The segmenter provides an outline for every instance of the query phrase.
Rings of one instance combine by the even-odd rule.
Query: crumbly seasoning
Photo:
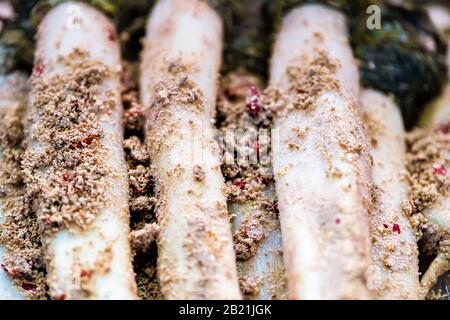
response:
[[[407,178],[411,186],[411,218],[412,224],[416,229],[417,236],[423,238],[422,251],[426,254],[432,256],[436,255],[439,262],[433,262],[427,272],[434,272],[439,274],[448,267],[450,259],[450,230],[447,229],[430,221],[427,217],[427,211],[440,202],[445,200],[449,195],[450,180],[446,171],[450,164],[450,160],[448,156],[450,148],[450,136],[448,133],[448,127],[446,124],[437,126],[434,131],[429,132],[419,129],[413,131],[407,137],[407,143],[408,151],[406,160],[408,173]],[[428,280],[430,284],[437,281],[439,279]],[[440,214],[447,214],[443,212]]]
[[[249,297],[257,295],[259,291],[261,284],[261,279],[254,279],[244,276],[243,276],[239,278],[239,283],[240,289],[244,297]]]
[[[26,102],[27,88],[23,87],[19,90],[21,94],[14,98],[16,104],[0,109],[0,199],[2,203],[3,219],[0,225],[0,244],[7,249],[1,267],[9,274],[15,285],[23,290],[29,299],[46,299],[45,271],[43,261],[43,255],[36,217],[30,206],[31,199],[26,195],[20,163],[21,155],[23,151],[23,142],[24,132],[22,122]]]
[[[385,131],[385,127],[373,118],[370,114],[366,112],[362,112],[361,117],[362,115],[362,121],[364,125],[364,127],[367,133],[367,138],[369,139],[370,145],[374,148],[378,147],[378,142],[377,137],[382,136],[384,129]]]
[[[286,71],[289,83],[289,87],[287,93],[274,88],[270,88],[266,89],[263,100],[263,104],[268,106],[266,108],[275,113],[278,118],[284,117],[292,110],[297,110],[312,111],[319,96],[323,93],[329,91],[337,92],[340,88],[339,80],[335,77],[338,64],[329,57],[326,52],[320,50],[316,50],[315,55],[312,59],[301,59],[305,62],[300,65],[292,65],[288,67]]]
[[[240,220],[239,226],[234,234],[234,247],[236,254],[241,291],[245,299],[286,299],[286,286],[285,275],[282,258],[280,226],[276,214],[259,208],[259,204],[248,202],[245,204],[231,203],[229,208],[232,213],[239,213],[239,216],[235,218]]]
[[[149,130],[148,149],[150,154],[154,155],[158,154],[158,151],[165,146],[164,137],[171,133],[176,128],[176,124],[170,119],[173,111],[173,106],[178,106],[200,114],[205,110],[203,94],[194,81],[189,77],[189,73],[194,70],[194,66],[184,64],[179,58],[168,63],[167,71],[170,79],[158,82],[153,90],[153,95],[152,105],[148,107],[149,112],[146,116],[151,121],[147,121],[150,126]]]
[[[44,262],[40,236],[36,217],[30,206],[31,200],[22,190],[16,191],[14,195],[7,195],[7,199],[4,204],[5,215],[4,220],[0,229],[0,243],[6,247],[7,251],[1,266],[9,275],[15,285],[23,289],[30,299],[46,299],[45,267]]]
[[[124,126],[124,148],[128,169],[130,192],[129,202],[131,229],[131,245],[133,249],[133,263],[139,298],[146,300],[162,299],[156,271],[157,255],[156,239],[160,230],[156,223],[155,210],[157,202],[154,191],[154,184],[150,168],[150,160],[144,140],[145,113],[142,106],[139,102],[136,81],[133,70],[135,66],[129,63],[124,63],[124,70],[122,80],[122,101],[124,108],[123,122]]]
[[[258,78],[243,71],[228,73],[222,80],[217,102],[218,116],[217,126],[220,131],[219,145],[222,157],[222,172],[225,177],[228,202],[244,202],[249,200],[258,202],[265,208],[272,211],[275,207],[276,200],[265,195],[266,186],[273,181],[271,166],[271,138],[270,131],[273,118],[272,112],[262,101],[263,97],[259,93],[262,85]],[[230,133],[234,138],[230,141],[227,137]]]
[[[203,182],[205,178],[205,173],[201,166],[197,165],[195,165],[193,169],[193,176],[195,181],[198,182]]]
[[[419,238],[423,235],[423,231],[426,231],[428,237],[434,241],[444,236],[435,232],[436,227],[429,222],[425,214],[426,210],[449,195],[450,180],[446,171],[450,166],[450,160],[447,155],[450,149],[450,136],[438,129],[432,132],[427,132],[421,129],[416,129],[407,136],[407,150],[406,163],[407,173],[406,178],[411,187],[410,204],[405,206],[406,212],[411,206],[410,215],[412,224],[416,231]]]
[[[115,107],[112,99],[105,101],[98,98],[100,85],[112,71],[98,61],[93,61],[85,51],[75,50],[66,57],[61,57],[59,62],[66,66],[64,75],[47,76],[34,72],[31,78],[32,86],[30,116],[30,131],[27,150],[24,155],[22,163],[29,195],[34,197],[33,205],[38,215],[40,229],[43,234],[51,234],[62,229],[87,230],[107,201],[106,190],[108,185],[107,176],[111,174],[110,168],[104,163],[105,150],[102,144],[103,132],[99,119],[102,114],[108,113]]]
[[[357,104],[343,89],[337,75],[337,70],[340,65],[338,61],[333,60],[324,50],[315,49],[313,57],[309,58],[304,57],[301,64],[288,66],[286,70],[288,85],[287,93],[275,88],[269,88],[266,92],[264,101],[272,111],[276,113],[277,119],[282,119],[293,110],[305,112],[307,116],[314,111],[317,99],[324,93],[333,92],[340,95],[346,102],[346,111],[338,113],[336,108],[332,106],[327,111],[329,116],[320,120],[320,125],[316,128],[295,128],[294,139],[284,141],[292,151],[300,149],[298,141],[302,141],[308,133],[312,129],[325,139],[337,143],[346,153],[346,159],[348,163],[367,162],[363,165],[367,170],[370,166],[366,141],[366,134],[363,129]],[[333,156],[324,142],[320,141],[316,145],[316,150],[328,162],[327,177],[338,179],[344,175],[333,164]],[[354,169],[361,174],[361,167]]]
[[[317,51],[315,57],[304,65],[298,66],[290,66],[287,70],[290,85],[289,92],[295,97],[292,103],[292,107],[296,109],[307,110],[312,110],[315,104],[315,101],[321,93],[328,91],[338,91],[340,87],[339,81],[336,78],[336,70],[337,66],[328,56],[324,51]]]
[[[360,116],[354,116],[358,114],[357,103],[349,98],[341,88],[341,84],[336,74],[340,62],[332,60],[324,50],[315,49],[314,56],[308,59],[304,57],[301,64],[289,65],[286,70],[288,86],[288,90],[281,90],[277,88],[268,88],[264,93],[262,101],[266,109],[271,111],[277,119],[284,119],[291,111],[301,111],[309,115],[313,112],[317,101],[323,93],[330,92],[339,93],[347,102],[347,111],[339,114],[333,106],[329,108],[329,117],[320,120],[321,125],[313,129],[326,139],[337,142],[346,152],[346,158],[349,163],[353,163],[361,159],[367,161],[366,157],[360,157],[369,151],[365,142],[366,134],[362,129]],[[317,143],[316,148],[328,163],[327,174],[329,178],[338,179],[344,174],[333,165],[333,156],[322,143]],[[308,134],[311,128],[306,127],[302,128],[294,128],[292,138],[283,141],[291,151],[301,149],[301,143]],[[279,174],[283,175],[290,168],[286,167],[280,170]],[[367,163],[368,168],[371,163]]]
[[[138,196],[145,194],[152,185],[152,177],[149,168],[140,164],[134,167],[130,167],[128,171],[129,173],[129,180],[131,191],[133,195]]]
[[[261,92],[262,83],[259,78],[250,74],[243,70],[237,70],[226,75],[222,78],[218,93],[217,108],[218,113],[217,116],[218,121],[217,125],[220,129],[225,128],[246,128],[250,125],[254,127],[263,128],[270,128],[272,123],[273,115],[271,109],[267,108],[267,105],[263,103],[264,96]]]
[[[255,277],[254,268],[259,250],[262,250],[268,237],[279,231],[277,201],[275,193],[270,191],[274,183],[271,165],[271,131],[275,107],[265,102],[266,94],[261,91],[262,84],[259,78],[243,70],[236,70],[225,75],[221,80],[217,104],[217,127],[220,131],[219,145],[221,149],[222,161],[222,172],[225,177],[229,211],[233,215],[239,213],[242,219],[233,236],[233,242],[237,260],[240,287],[245,299],[254,299],[268,294],[275,298],[284,298],[285,288],[284,278],[275,276],[279,272],[284,275],[284,270],[281,259],[279,267],[274,270],[268,269],[270,273]],[[230,135],[235,135],[231,141],[226,137]],[[270,261],[274,257],[267,257]]]
[[[137,136],[141,139],[143,136],[143,130],[145,123],[145,119],[146,119],[143,106],[139,102],[139,95],[135,85],[132,85],[132,75],[128,75],[132,72],[128,70],[127,71],[127,65],[124,65],[124,75],[122,78],[122,86],[123,90],[122,95],[122,102],[124,109],[124,115],[123,119],[125,131],[126,136],[132,138],[132,136]],[[131,68],[129,65],[128,69]]]
[[[145,226],[137,230],[133,230],[131,234],[132,243],[132,247],[135,252],[140,252],[145,253],[149,252],[152,243],[156,240],[159,233],[159,226],[155,223],[147,223]]]
[[[238,230],[235,232],[233,237],[234,241],[234,247],[236,254],[236,258],[239,260],[248,260],[255,256],[259,247],[260,242],[266,237],[267,233],[273,230],[274,228],[272,220],[267,216],[269,213],[263,211],[255,210],[244,217]]]
[[[149,156],[146,149],[144,144],[143,144],[138,136],[130,136],[130,137],[124,140],[124,147],[125,151],[129,157],[129,159],[128,160],[133,162],[133,164],[145,164],[149,162]]]
[[[243,71],[231,72],[222,79],[217,104],[219,120],[217,124],[221,134],[219,141],[222,157],[222,171],[225,177],[228,202],[238,202],[254,201],[269,211],[274,211],[276,200],[266,196],[265,192],[268,186],[273,180],[271,169],[271,155],[270,130],[274,114],[260,101],[259,89],[262,85],[258,78]],[[225,138],[229,132],[236,135],[232,142]],[[266,130],[266,134],[262,140],[261,129]],[[231,163],[226,159],[232,159]],[[259,111],[255,115],[255,110]]]

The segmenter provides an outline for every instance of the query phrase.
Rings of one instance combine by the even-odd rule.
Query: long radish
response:
[[[450,166],[450,159],[448,153],[450,149],[449,131],[450,127],[450,83],[448,83],[441,95],[425,110],[420,123],[423,128],[412,133],[408,140],[409,147],[408,166],[412,188],[412,198],[417,208],[413,218],[419,231],[424,234],[424,251],[436,255],[434,259],[424,274],[421,279],[421,296],[426,297],[441,275],[450,270],[450,198],[449,194],[450,186],[447,171]],[[450,15],[447,8],[438,4],[426,6],[428,13],[434,25],[450,45],[450,39],[448,32],[450,25]],[[450,50],[447,50],[447,64],[450,65]],[[444,284],[449,282],[443,281]]]
[[[372,209],[370,195],[370,169],[368,145],[360,117],[357,103],[359,96],[358,70],[348,42],[345,19],[341,13],[320,5],[307,5],[292,10],[284,19],[276,41],[270,68],[270,86],[275,90],[268,90],[269,102],[275,104],[274,108],[281,107],[275,120],[272,138],[274,171],[279,204],[281,227],[289,297],[296,299],[315,299],[368,298],[372,296],[366,285],[366,271],[370,264],[370,245],[369,215]]]
[[[23,299],[27,296],[24,291],[19,289],[12,278],[5,260],[17,243],[7,241],[7,239],[16,240],[14,235],[10,235],[15,231],[9,229],[7,225],[7,211],[11,209],[7,202],[20,195],[24,192],[20,186],[20,167],[17,161],[17,154],[14,149],[20,149],[20,142],[22,133],[21,124],[26,106],[27,86],[27,78],[23,75],[18,73],[14,73],[9,75],[0,77],[0,186],[0,229],[1,233],[0,240],[0,263],[2,267],[0,270],[0,300],[19,299]]]
[[[44,241],[48,283],[50,296],[57,299],[136,299],[136,292],[129,239],[128,194],[127,172],[122,145],[122,135],[120,89],[120,55],[114,27],[100,12],[82,3],[67,2],[52,9],[43,20],[38,29],[34,71],[31,80],[32,88],[29,105],[28,144],[23,164],[29,194],[34,196],[33,204],[38,215]]]
[[[405,177],[405,133],[399,109],[391,97],[377,91],[367,89],[362,92],[361,97],[364,123],[371,143],[371,154],[373,161],[372,171],[374,183],[374,199],[375,209],[371,217],[372,239],[372,253],[374,262],[369,279],[369,287],[375,290],[377,298],[384,299],[419,299],[419,285],[418,252],[415,233],[409,221],[410,207],[408,200],[409,187]]]
[[[220,131],[220,144],[223,158],[222,169],[226,182],[228,194],[228,210],[233,217],[234,247],[236,252],[238,272],[241,290],[245,299],[257,300],[266,299],[286,299],[286,285],[281,243],[281,231],[276,206],[276,200],[273,177],[271,173],[270,141],[271,111],[263,109],[260,92],[261,80],[257,75],[239,69],[227,73],[222,79],[220,89],[218,101],[218,127]]]
[[[450,118],[450,81],[443,89],[441,95],[426,108],[420,120],[420,126],[432,131],[434,125]],[[449,34],[450,26],[450,14],[447,8],[438,4],[430,4],[425,7],[432,22],[450,46],[450,38]],[[447,50],[447,66],[450,62],[450,50]],[[450,66],[448,70],[449,78],[450,76]]]
[[[211,120],[214,114],[218,71],[221,61],[222,39],[222,26],[219,17],[204,2],[196,0],[160,0],[149,18],[141,68],[140,83],[142,104],[148,111],[146,137],[159,197],[159,205],[157,216],[160,229],[158,244],[158,271],[162,294],[169,299],[237,299],[241,297],[239,290],[231,232],[224,191],[224,180],[220,170],[220,160]]]

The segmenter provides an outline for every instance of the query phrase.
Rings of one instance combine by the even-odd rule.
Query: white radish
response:
[[[371,217],[372,237],[372,252],[374,264],[369,277],[369,287],[375,290],[378,299],[419,299],[419,285],[418,252],[415,233],[410,223],[407,210],[409,189],[408,184],[404,177],[405,171],[405,133],[401,116],[399,109],[392,98],[376,91],[367,89],[362,92],[361,99],[363,111],[363,118],[371,144],[371,154],[373,161],[372,171],[374,183],[374,199],[375,209]]]
[[[221,63],[222,39],[222,27],[220,19],[206,3],[196,0],[160,0],[149,18],[142,60],[140,82],[142,103],[148,111],[146,137],[160,200],[157,216],[160,229],[158,244],[158,274],[163,295],[169,299],[236,299],[240,297],[232,238],[224,191],[224,179],[221,173],[218,147],[214,137],[212,120],[215,110],[218,71]]]
[[[290,299],[368,299],[371,295],[366,285],[366,271],[370,264],[370,254],[371,250],[369,224],[369,214],[372,210],[369,191],[371,180],[368,147],[363,127],[358,112],[359,84],[358,69],[348,42],[346,21],[341,13],[320,5],[306,5],[292,10],[283,20],[281,30],[276,39],[270,70],[270,86],[286,94],[287,104],[284,114],[279,115],[275,120],[272,140],[276,189],[278,196],[285,264],[287,273],[288,292]],[[296,70],[301,73],[296,79],[300,84],[293,83],[292,74]]]
[[[57,86],[59,81],[66,86],[58,101],[67,101],[72,96],[76,97],[76,88],[69,89],[70,84],[64,82],[69,73],[73,78],[78,76],[80,91],[91,80],[85,79],[78,64],[87,63],[100,68],[106,72],[98,74],[99,79],[91,98],[95,100],[95,107],[109,109],[93,116],[99,127],[95,129],[102,132],[101,137],[88,137],[80,143],[81,152],[88,152],[91,143],[103,152],[98,154],[98,165],[89,170],[95,171],[100,168],[108,168],[98,187],[105,199],[98,204],[98,214],[92,217],[84,204],[95,200],[89,195],[78,199],[78,203],[64,206],[60,214],[65,218],[65,210],[79,210],[81,214],[89,217],[89,222],[82,228],[62,228],[45,237],[47,273],[47,280],[51,297],[58,299],[136,299],[136,292],[129,239],[128,193],[127,170],[122,147],[122,107],[120,97],[120,55],[113,25],[102,13],[82,3],[67,2],[56,7],[49,12],[39,26],[37,37],[37,44],[34,75],[32,79],[33,86],[30,98],[30,124],[27,157],[45,156],[48,141],[44,141],[45,132],[38,132],[39,127],[53,120],[58,121],[47,114],[43,117],[41,109],[48,107],[39,104],[39,99],[52,97],[52,86],[42,88],[43,84],[49,83]],[[38,189],[37,204],[55,195],[50,183],[56,179],[55,174],[59,168],[58,164],[67,148],[55,149],[56,156],[51,164],[28,171],[28,180],[34,183],[35,193]],[[86,133],[75,125],[77,119],[71,119],[67,129],[62,125],[58,129],[82,135]],[[94,181],[86,181],[80,176],[74,178],[86,189],[93,188]],[[91,108],[90,101],[77,101],[74,97],[72,102],[78,103],[80,109]],[[72,192],[68,191],[63,201],[69,201],[78,188]],[[45,210],[58,214],[58,207],[54,208],[50,207]],[[68,170],[63,179],[67,181],[73,172]],[[53,112],[57,113],[60,107],[57,103]],[[78,161],[89,161],[82,155]],[[43,212],[38,212],[43,220]],[[63,138],[62,144],[67,143]],[[88,127],[87,132],[93,129]]]
[[[437,255],[421,279],[421,296],[426,297],[430,290],[436,283],[439,277],[450,270],[450,196],[444,195],[443,197],[439,197],[432,205],[427,207],[423,213],[429,224],[433,226],[433,233],[441,234],[441,238]],[[420,120],[420,125],[426,129],[431,137],[437,131],[442,133],[448,135],[448,127],[450,123],[450,81],[443,90],[440,96],[428,106]],[[432,22],[450,46],[450,37],[448,33],[450,29],[450,13],[447,7],[437,4],[430,4],[425,7]],[[447,65],[450,66],[450,49],[447,50]],[[445,157],[444,161],[449,162],[447,146],[445,149]],[[448,71],[450,77],[450,67]],[[448,281],[443,282],[448,284]]]
[[[239,70],[234,70],[225,75],[222,79],[218,96],[218,118],[223,120],[218,123],[220,132],[219,144],[224,152],[222,170],[228,183],[228,209],[233,219],[234,245],[241,290],[245,299],[258,300],[279,300],[287,298],[287,292],[281,242],[281,232],[278,215],[275,211],[275,186],[269,171],[271,170],[268,149],[270,142],[269,132],[267,128],[269,121],[262,121],[258,125],[253,122],[255,116],[266,117],[265,110],[261,110],[261,103],[259,91],[262,81],[258,75]],[[254,114],[249,114],[250,101],[253,105]],[[246,192],[246,187],[253,192]]]
[[[437,124],[446,121],[450,118],[450,82],[443,89],[441,95],[426,108],[425,111],[420,120],[420,125],[430,130]],[[433,4],[425,6],[425,8],[432,22],[447,42],[448,46],[450,46],[450,37],[448,32],[450,31],[450,13],[448,9],[438,4]],[[447,56],[448,74],[450,78],[450,50],[447,50]]]
[[[27,78],[23,75],[19,73],[14,73],[6,76],[0,76],[0,121],[5,121],[9,118],[23,117],[26,103],[27,91]],[[2,268],[0,268],[0,300],[18,300],[27,298],[23,291],[16,287],[7,272]],[[6,208],[4,206],[8,196],[8,194],[0,195],[0,226],[3,222]],[[6,141],[2,141],[0,144],[0,168],[6,167],[4,161],[6,161],[3,154]],[[4,257],[8,252],[6,248],[0,243],[0,265],[3,265]],[[2,123],[1,126],[8,126],[8,123]],[[2,185],[0,189],[4,189]]]
[[[229,207],[230,212],[236,215],[234,226],[237,232],[248,219],[261,222],[259,227],[264,234],[263,238],[258,245],[255,255],[247,259],[237,261],[238,269],[241,281],[241,287],[250,300],[286,300],[286,291],[282,253],[281,234],[278,217],[272,212],[267,211],[260,206],[254,201],[250,201],[243,203],[232,203]],[[245,292],[246,287],[248,287],[249,292]]]

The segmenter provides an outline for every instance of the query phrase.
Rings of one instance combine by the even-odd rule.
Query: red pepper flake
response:
[[[116,39],[116,34],[114,29],[113,26],[112,26],[108,24],[106,28],[106,30],[107,36],[110,41],[115,41]]]
[[[386,230],[388,227],[388,225],[387,224],[383,224],[383,226]]]
[[[441,132],[442,133],[446,134],[450,132],[450,119],[449,121],[439,124],[439,125],[436,130],[437,131]]]
[[[88,145],[92,144],[93,140],[98,137],[98,136],[94,134],[90,134],[89,136],[84,139],[83,138],[83,143],[87,144]]]
[[[399,234],[401,233],[400,226],[398,224],[394,223],[393,226],[392,230],[393,232],[397,232]]]
[[[433,170],[434,174],[444,176],[447,174],[447,171],[445,167],[441,165],[440,167],[433,167]]]
[[[259,176],[255,178],[256,182],[259,184],[264,184],[266,183],[266,179],[262,177]]]
[[[411,207],[411,209],[412,213],[416,213],[417,211],[417,206],[414,200],[412,200],[410,201]]]
[[[33,72],[35,76],[41,76],[44,71],[45,68],[43,64],[41,63],[37,63],[35,67],[34,68]]]
[[[259,146],[260,148],[259,143],[257,140],[254,144],[254,149],[257,155],[259,154]]]
[[[21,286],[24,290],[29,291],[33,291],[38,287],[35,284],[27,282],[23,282]]]
[[[124,72],[121,78],[122,88],[123,86],[123,91],[129,91],[131,87],[131,78],[129,73],[128,72]]]
[[[125,113],[125,118],[135,117],[139,117],[144,115],[144,114],[143,110],[135,108],[128,110]]]
[[[74,143],[70,146],[70,149],[74,150],[78,148],[81,144],[81,143],[82,142],[78,141]]]
[[[64,292],[63,294],[61,294],[55,297],[55,300],[66,300],[67,296]]]
[[[144,187],[137,187],[139,188],[135,188],[134,191],[134,195],[138,196],[144,194],[146,192],[146,188]]]
[[[81,88],[81,87],[78,83],[74,83],[72,86],[72,89],[79,92]]]
[[[248,111],[252,116],[256,117],[259,113],[261,109],[260,99],[260,95],[256,87],[252,86],[250,89],[249,95],[247,101],[247,107]]]
[[[336,218],[335,221],[336,224],[340,224],[341,223],[341,219],[340,218]]]
[[[94,140],[94,139],[98,138],[98,135],[94,134],[91,134],[89,135],[83,139],[74,143],[71,145],[71,149],[76,149],[82,145],[84,144],[87,145],[91,145]]]
[[[12,277],[17,277],[18,275],[15,269],[13,269],[15,268],[11,269],[6,266],[7,265],[1,264],[1,268]]]
[[[93,272],[91,271],[86,270],[82,270],[80,273],[80,277],[84,279],[88,279],[92,277]]]
[[[46,225],[48,225],[48,226],[52,225],[52,221],[50,216],[47,216],[44,218],[43,219]]]
[[[278,205],[278,201],[274,201],[272,205],[272,209],[275,210],[273,211],[277,213],[279,210]]]
[[[242,190],[244,189],[246,185],[245,181],[243,181],[239,179],[233,184],[235,185],[241,189]]]
[[[70,175],[69,173],[65,171],[65,172],[62,173],[62,177],[65,182],[66,180],[66,182],[70,180]]]

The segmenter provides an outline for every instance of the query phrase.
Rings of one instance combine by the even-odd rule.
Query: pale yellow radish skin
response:
[[[419,121],[419,125],[429,130],[433,129],[434,126],[450,119],[450,82],[443,89],[441,95],[430,104],[425,110]],[[450,12],[444,7],[438,4],[433,4],[425,6],[425,8],[432,22],[447,42],[448,46],[450,46],[450,37],[449,33],[450,27]],[[450,66],[450,49],[447,52],[447,65]],[[448,71],[450,78],[450,67]]]
[[[27,78],[22,74],[18,73],[14,73],[9,75],[0,77],[0,114],[15,114],[23,116],[24,108],[26,103],[27,89]],[[3,268],[0,268],[0,300],[21,300],[27,298],[23,291],[16,287],[10,277]],[[6,197],[0,197],[0,225],[3,223]],[[0,264],[3,264],[4,256],[8,253],[6,248],[0,243]],[[3,150],[0,146],[0,167],[3,166],[4,157],[2,155]]]
[[[287,295],[284,266],[282,254],[281,232],[278,218],[275,213],[267,211],[254,201],[243,202],[245,203],[238,202],[229,204],[229,212],[235,215],[234,222],[234,230],[238,231],[242,224],[248,217],[252,218],[256,214],[262,215],[258,219],[263,220],[264,237],[258,245],[255,255],[245,260],[237,260],[239,276],[245,282],[249,281],[250,285],[256,284],[255,290],[253,290],[246,297],[251,300],[283,300],[287,299]],[[267,188],[267,193],[273,197],[273,188]]]
[[[404,177],[406,171],[405,164],[405,133],[400,112],[398,107],[392,98],[374,90],[366,89],[361,93],[361,102],[366,130],[371,143],[371,149],[370,153],[373,159],[372,172],[374,183],[374,211],[371,217],[372,245],[373,266],[369,278],[369,287],[375,290],[378,299],[419,299],[419,285],[418,252],[415,233],[410,223],[407,210],[409,187]]]
[[[218,149],[212,126],[212,116],[214,115],[218,73],[221,61],[222,47],[222,24],[216,13],[203,2],[196,0],[160,0],[149,18],[142,59],[140,79],[141,100],[148,113],[146,137],[160,202],[157,215],[160,228],[158,243],[158,275],[163,295],[168,299],[241,299],[239,288],[231,232],[224,191],[224,179],[221,173]],[[185,97],[199,95],[192,101]],[[176,89],[168,94],[171,84]],[[189,85],[191,89],[183,87]],[[183,103],[180,99],[186,98]]]
[[[448,83],[440,97],[427,108],[428,109],[425,114],[429,116],[423,120],[424,126],[429,130],[434,130],[439,126],[448,123],[450,120],[450,83]],[[427,215],[431,222],[441,226],[444,229],[450,230],[450,214],[449,210],[450,206],[450,197],[445,197],[445,199],[428,210]],[[429,5],[427,10],[432,21],[440,32],[444,34],[450,27],[450,14],[446,8],[438,5]],[[447,64],[450,66],[450,49],[447,52]],[[450,46],[450,36],[447,35],[448,46]],[[450,68],[449,69],[449,78],[450,76]]]
[[[57,6],[49,12],[39,26],[37,38],[36,61],[45,65],[41,77],[51,77],[57,75],[64,75],[66,66],[59,59],[68,56],[76,50],[86,52],[89,59],[103,64],[112,71],[100,84],[98,99],[104,103],[112,99],[114,106],[110,113],[105,113],[98,117],[104,135],[100,141],[107,155],[102,160],[112,171],[106,178],[105,192],[109,201],[103,204],[99,214],[87,229],[82,231],[70,230],[60,230],[49,238],[46,252],[49,293],[53,298],[68,299],[136,299],[136,290],[129,239],[128,188],[127,173],[122,144],[122,107],[120,97],[120,56],[118,42],[113,38],[114,28],[110,21],[100,12],[82,3],[69,2]],[[89,280],[89,294],[80,289],[82,270],[94,270]],[[38,153],[43,151],[38,138],[29,142],[29,150]],[[40,120],[39,118],[31,118],[30,133]],[[42,174],[44,185],[46,173],[43,169]],[[33,95],[29,106],[33,106]],[[98,265],[102,265],[102,270],[98,270]]]
[[[292,66],[308,67],[307,62],[315,57],[319,50],[337,65],[333,78],[339,82],[338,88],[323,91],[308,110],[294,109],[275,119],[272,141],[274,158],[274,169],[279,206],[283,248],[289,295],[290,299],[366,299],[372,296],[366,285],[366,271],[370,264],[371,245],[370,240],[369,215],[371,208],[369,191],[371,180],[368,147],[358,108],[359,88],[358,68],[348,42],[345,18],[341,13],[320,5],[306,5],[287,13],[276,40],[270,68],[270,86],[288,93],[290,85],[287,69]],[[347,142],[354,147],[356,151],[346,147]],[[295,94],[290,93],[289,99],[293,99]]]
[[[440,241],[440,246],[437,255],[421,279],[421,288],[420,292],[422,297],[426,297],[432,288],[441,276],[445,277],[444,273],[450,270],[450,197],[447,195],[439,199],[431,206],[426,209],[423,213],[430,224],[433,225],[434,231],[443,234]],[[445,127],[450,123],[450,81],[443,89],[441,95],[430,104],[425,110],[418,124],[431,134],[442,126]],[[430,4],[425,7],[432,22],[447,42],[450,47],[450,37],[449,33],[450,27],[450,13],[447,7],[437,4]],[[450,66],[450,50],[447,50],[447,65]],[[450,68],[448,71],[450,77]]]

